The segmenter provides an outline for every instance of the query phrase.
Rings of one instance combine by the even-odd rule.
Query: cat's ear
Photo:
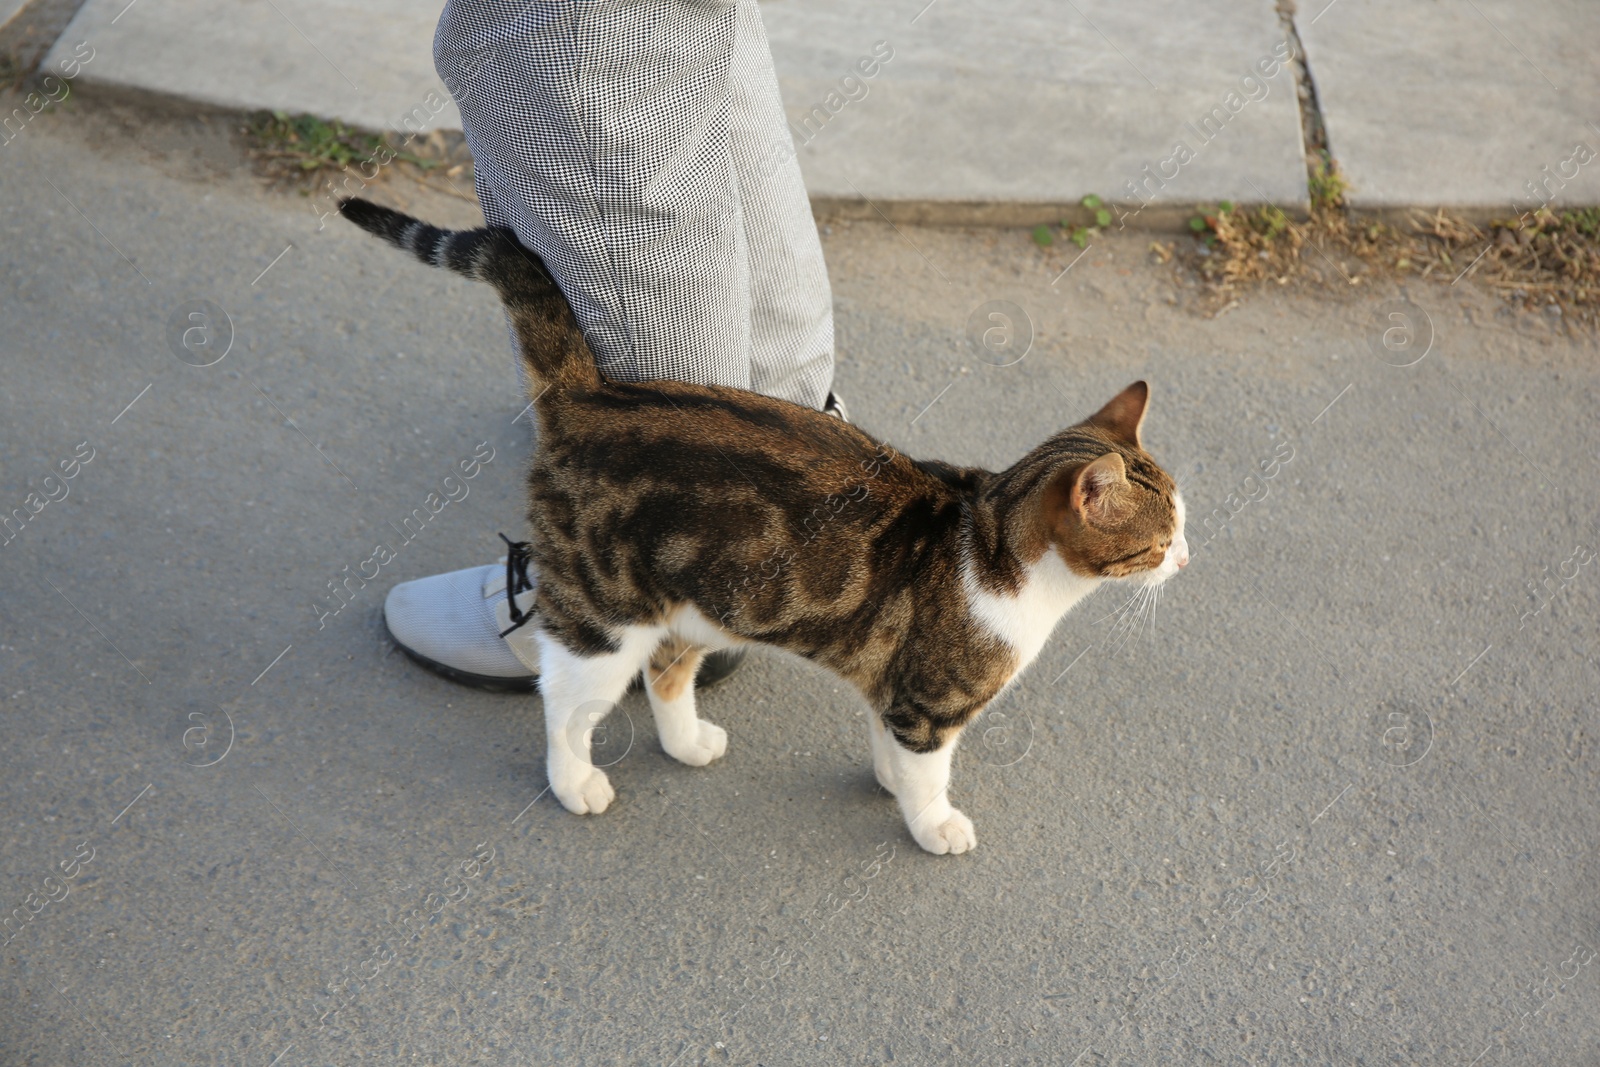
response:
[[[1125,463],[1119,453],[1106,453],[1078,470],[1073,479],[1069,500],[1071,509],[1090,525],[1098,526],[1114,523],[1121,516],[1128,486]]]
[[[1140,431],[1149,401],[1149,386],[1144,380],[1133,382],[1086,421],[1091,424],[1106,430],[1119,440],[1141,448]]]

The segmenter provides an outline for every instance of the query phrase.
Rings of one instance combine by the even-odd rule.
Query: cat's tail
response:
[[[593,388],[601,380],[592,354],[568,303],[537,255],[522,246],[511,230],[502,227],[450,232],[357,197],[340,201],[340,212],[350,221],[424,261],[495,286],[509,314],[530,379],[529,388],[536,397],[552,390]]]

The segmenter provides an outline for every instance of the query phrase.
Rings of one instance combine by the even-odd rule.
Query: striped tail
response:
[[[583,390],[598,386],[601,380],[595,362],[570,306],[536,254],[523,247],[510,229],[496,227],[464,231],[447,231],[358,197],[340,201],[340,213],[358,226],[426,262],[493,285],[500,294],[515,331],[530,380],[530,392],[536,397],[550,390]]]

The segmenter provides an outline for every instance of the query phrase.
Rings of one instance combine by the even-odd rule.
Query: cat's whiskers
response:
[[[1141,630],[1150,634],[1150,640],[1155,641],[1155,608],[1161,600],[1166,588],[1165,582],[1155,582],[1155,584],[1141,585],[1117,613],[1120,618],[1112,631],[1112,635],[1122,634],[1122,640],[1118,641],[1117,652],[1131,640],[1141,637]]]
[[[1148,602],[1145,618],[1145,625],[1146,631],[1153,645],[1155,641],[1155,620],[1156,610],[1164,594],[1165,583],[1148,587],[1152,590]]]
[[[1094,621],[1091,625],[1098,625],[1114,617],[1121,615],[1138,596],[1140,592],[1136,589],[1134,593],[1130,594],[1129,598],[1111,611]]]
[[[1152,586],[1140,586],[1116,613],[1116,620],[1106,639],[1107,644],[1115,643],[1110,651],[1118,652],[1136,635],[1143,617],[1151,601]]]
[[[1165,583],[1145,585],[1141,597],[1138,623],[1154,642],[1155,618],[1156,609],[1159,604],[1164,593]]]
[[[1111,616],[1112,624],[1105,640],[1107,644],[1111,644],[1113,640],[1125,627],[1127,618],[1134,609],[1142,590],[1136,589],[1130,596]]]
[[[1143,587],[1141,591],[1136,606],[1129,619],[1123,641],[1124,648],[1131,642],[1135,644],[1143,625],[1143,621],[1151,599],[1149,587]]]

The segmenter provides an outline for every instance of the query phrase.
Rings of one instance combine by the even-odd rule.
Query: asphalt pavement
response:
[[[801,661],[763,653],[701,703],[732,736],[726,759],[694,770],[664,756],[641,698],[624,701],[600,746],[619,798],[603,817],[571,817],[545,791],[539,700],[463,691],[418,669],[386,640],[379,607],[390,583],[495,558],[498,532],[520,530],[519,471],[533,443],[491,291],[413,262],[248,177],[219,126],[80,106],[49,109],[0,151],[0,491],[11,522],[0,550],[0,708],[8,737],[0,780],[0,1061],[9,1064],[658,1063],[1409,1064],[1587,1063],[1600,1040],[1596,885],[1597,395],[1595,344],[1550,315],[1513,312],[1473,281],[1261,290],[1219,318],[1134,234],[1041,251],[1020,231],[829,223],[823,234],[839,308],[839,388],[857,421],[911,454],[1001,466],[1141,376],[1155,389],[1145,437],[1189,499],[1194,561],[1137,626],[1107,590],[1069,616],[1015,692],[977,724],[955,761],[954,799],[976,822],[980,846],[961,858],[921,854],[871,775],[863,708],[835,679]],[[475,207],[388,181],[371,194],[454,226],[473,222]],[[996,300],[1009,303],[1015,346],[1000,353],[968,343]],[[404,543],[370,581],[374,545]],[[445,484],[463,460],[484,456],[473,479]]]

